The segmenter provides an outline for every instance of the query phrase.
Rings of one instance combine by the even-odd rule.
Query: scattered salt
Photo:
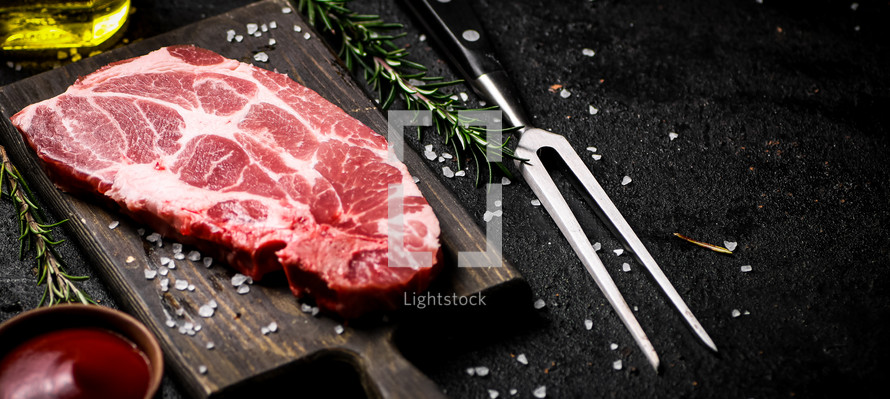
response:
[[[260,62],[267,62],[269,58],[267,54],[264,52],[259,52],[253,56],[254,60]]]
[[[212,342],[207,342],[205,346],[206,349],[211,350],[215,348],[215,344]]]
[[[453,156],[451,154],[447,153],[442,153],[442,157],[446,159],[453,159]]]
[[[588,57],[592,57],[595,55],[595,51],[589,48],[585,48],[581,50],[583,55]]]
[[[414,176],[412,176],[412,178],[415,184],[420,182],[420,179],[418,177]]]
[[[174,286],[177,290],[182,291],[187,289],[189,285],[187,281],[183,280],[177,280],[174,284]]]
[[[488,375],[490,371],[488,367],[483,366],[479,366],[475,368],[475,372],[477,376],[483,377]]]
[[[466,175],[466,171],[462,170],[458,170],[460,171],[455,172],[455,176],[458,177],[462,177]]]
[[[541,204],[540,200],[536,199],[533,199],[530,201],[532,206],[541,206]]]
[[[426,41],[426,35],[422,34],[420,36],[419,34],[418,40],[422,42]]]
[[[236,273],[232,278],[231,280],[231,284],[236,287],[240,286],[246,282],[248,277],[247,276],[240,273]]]
[[[108,226],[109,229],[114,229],[118,227],[120,223],[119,221],[112,221]]]
[[[165,276],[168,275],[169,271],[170,270],[166,267],[161,266],[160,268],[159,266],[158,272],[161,276]]]
[[[614,252],[616,256],[620,256],[624,253],[624,249],[616,249],[612,251]]]
[[[260,26],[260,30],[263,32],[268,32],[268,26],[267,24],[263,24],[261,25]]]
[[[445,158],[441,156],[438,157],[438,162],[442,163],[443,162],[445,161]]]
[[[741,312],[737,309],[733,309],[731,312],[731,316],[734,318],[736,318],[740,316],[741,314]]]
[[[250,291],[250,287],[247,285],[242,285],[237,288],[237,293],[242,295],[246,294]]]
[[[247,24],[246,25],[246,30],[248,35],[252,35],[252,34],[256,33],[259,28],[259,27],[257,24],[253,23],[249,23]]]
[[[436,153],[430,150],[426,150],[424,153],[424,155],[428,160],[432,160],[436,159],[437,155]]]
[[[496,200],[494,204],[496,208],[497,207],[501,207],[502,205],[502,201],[500,200]]]
[[[264,335],[268,335],[270,332],[267,326],[262,326],[260,330],[263,336]]]
[[[490,398],[493,399],[495,399],[499,397],[499,393],[497,390],[489,389],[488,388],[488,393]]]
[[[244,37],[242,36],[244,35],[236,35],[235,37],[235,41],[240,43],[241,42],[242,42]]]
[[[621,185],[626,185],[632,182],[632,180],[629,176],[625,176],[622,178]]]
[[[197,251],[190,251],[187,256],[190,261],[197,261],[201,260],[201,254]]]
[[[159,241],[161,238],[160,234],[156,233],[152,233],[145,237],[146,241],[154,243]]]
[[[272,38],[270,38],[268,42],[268,45],[271,46],[275,46],[277,43],[276,39]]]
[[[595,107],[591,105],[588,106],[588,111],[590,115],[594,115],[598,113],[599,112],[598,108]]]
[[[614,370],[621,370],[623,366],[622,361],[621,359],[620,359],[613,362],[612,366]]]
[[[226,39],[228,42],[232,42],[236,35],[236,31],[232,29],[231,29],[226,32],[226,35],[227,33]]]
[[[171,270],[176,269],[176,263],[171,261],[167,266],[167,268]]]
[[[307,40],[311,38],[311,36],[309,32],[307,32],[303,35],[304,39],[306,39]]]
[[[338,324],[338,325],[334,327],[334,332],[335,330],[336,334],[340,335],[344,333],[344,328],[343,326]]]
[[[724,247],[730,251],[734,251],[737,246],[737,242],[724,241]]]
[[[175,321],[171,319],[167,319],[165,322],[165,325],[170,328],[172,328],[176,327],[176,323]]]
[[[587,151],[594,152],[594,154],[597,150],[597,148],[592,146],[586,148]]]
[[[595,252],[601,250],[602,246],[601,243],[597,242],[595,242],[592,246]]]
[[[493,212],[493,216],[500,217],[503,215],[503,210],[499,209]]]
[[[187,291],[192,291],[192,292],[196,290],[196,288],[193,284],[189,284],[187,288],[189,290]]]
[[[296,25],[293,26],[293,31],[297,32],[301,32],[302,30],[302,28],[300,26]]]
[[[292,8],[288,7],[283,7],[281,11],[282,11],[283,14],[290,14],[292,12]]]
[[[510,389],[509,392],[511,396],[515,396],[518,392],[518,390],[516,389]]]
[[[751,265],[744,265],[742,266],[741,266],[740,270],[745,273],[750,272],[754,269],[753,268]]]
[[[678,138],[679,135],[677,133],[673,132],[669,132],[669,139],[672,141],[677,138]]]
[[[448,178],[452,178],[454,177],[454,173],[451,169],[451,168],[446,166],[442,168],[443,175]]]
[[[494,215],[493,212],[489,211],[486,211],[483,215],[483,220],[486,222],[488,222],[492,220]]]
[[[586,319],[584,322],[585,327],[587,330],[591,330],[593,326],[593,321],[589,319]]]
[[[208,368],[204,365],[200,365],[198,368],[199,373],[201,374],[205,374],[208,372]]]
[[[159,258],[159,261],[162,266],[166,266],[167,265],[171,262],[171,258],[163,256]]]
[[[144,271],[144,275],[147,280],[151,280],[155,278],[157,275],[157,271],[148,269],[145,269]]]
[[[502,185],[509,185],[511,183],[510,179],[506,177],[502,177],[501,182]]]
[[[276,29],[277,27],[277,22],[275,21],[270,21],[268,24],[269,29]]]
[[[143,236],[145,233],[146,232],[144,228],[139,228],[137,229],[137,233],[139,236]]]
[[[543,299],[539,299],[535,301],[533,306],[534,306],[535,309],[542,309],[546,305],[544,300]]]
[[[610,345],[610,349],[612,350],[616,350],[618,349],[618,345],[615,343],[611,343]]]
[[[533,396],[537,398],[541,399],[546,397],[546,386],[540,386],[533,390]]]
[[[562,89],[560,92],[560,97],[563,98],[567,98],[571,96],[571,92],[565,89]]]
[[[208,268],[212,266],[213,260],[211,257],[204,257],[203,260],[203,264]]]
[[[464,92],[462,92],[458,95],[460,95],[460,100],[466,102],[468,99],[468,94]]]
[[[209,306],[214,309],[216,309],[218,306],[217,301],[216,303],[215,299],[211,299],[208,303],[208,307]]]
[[[131,256],[128,256],[125,261],[129,264],[135,261],[135,257]]]
[[[273,321],[268,326],[269,331],[272,332],[276,332],[278,331],[278,327],[277,323]]]
[[[622,266],[622,271],[626,272],[630,272],[631,270],[631,268],[629,264],[627,263],[623,263]]]
[[[602,158],[602,155],[598,154],[592,154],[592,157],[593,159],[598,161],[599,160]]]
[[[475,375],[475,368],[469,367],[471,368],[467,368],[466,371],[468,375],[473,376]]]
[[[214,308],[209,305],[205,304],[200,307],[198,311],[199,316],[206,318],[212,317],[215,311]]]
[[[519,354],[516,359],[518,362],[524,365],[526,365],[529,363],[525,354]]]
[[[859,5],[859,3],[855,2],[850,5],[851,10],[856,11],[858,9]]]

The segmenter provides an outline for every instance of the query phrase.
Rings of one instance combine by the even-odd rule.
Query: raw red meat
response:
[[[258,281],[267,272],[283,269],[295,296],[312,295],[319,306],[351,318],[371,310],[395,308],[401,301],[403,292],[424,290],[438,268],[440,254],[438,221],[403,164],[390,158],[385,139],[318,95],[283,75],[245,64],[194,46],[172,46],[138,57],[110,64],[74,83],[64,94],[27,107],[11,118],[46,165],[55,182],[64,190],[97,193],[119,204],[122,210],[164,234],[214,251],[236,269]],[[404,245],[393,253],[428,252],[429,263],[389,268],[387,255],[388,185],[401,184],[404,195]]]

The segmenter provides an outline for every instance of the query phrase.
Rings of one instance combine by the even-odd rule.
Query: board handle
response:
[[[362,383],[369,397],[384,399],[414,399],[419,398],[446,399],[447,397],[438,386],[404,357],[394,343],[391,332],[377,336],[379,339],[368,340],[362,349],[356,352],[359,364],[359,371],[362,376]]]

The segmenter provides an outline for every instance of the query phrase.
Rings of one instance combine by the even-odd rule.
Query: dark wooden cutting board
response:
[[[401,314],[375,322],[347,325],[339,334],[340,319],[306,313],[301,304],[281,281],[254,283],[246,294],[239,294],[231,283],[234,272],[220,263],[206,268],[202,261],[174,260],[176,266],[166,275],[147,280],[145,270],[161,271],[161,258],[174,258],[174,243],[164,241],[162,246],[145,239],[150,233],[113,210],[92,204],[58,191],[42,171],[36,157],[7,118],[29,104],[58,95],[77,79],[112,61],[138,56],[171,44],[193,44],[239,60],[284,73],[317,92],[379,132],[386,133],[386,122],[381,112],[346,72],[336,56],[296,12],[282,13],[283,8],[292,6],[284,0],[267,0],[149,39],[143,40],[0,88],[0,101],[2,142],[33,188],[60,216],[71,220],[66,224],[126,309],[143,321],[158,337],[166,353],[167,363],[195,398],[225,396],[287,370],[289,366],[333,354],[356,365],[370,395],[385,397],[433,397],[441,395],[437,387],[403,358],[391,340]],[[457,252],[485,250],[484,233],[416,153],[406,147],[404,160],[440,219],[447,268],[437,283],[438,290],[466,297],[480,292],[492,295],[525,295],[528,287],[512,266],[457,268]],[[274,21],[277,27],[256,37],[246,35],[247,23],[266,24]],[[199,309],[213,300],[218,304],[212,317],[202,317]],[[225,40],[229,28],[246,37],[241,42]],[[270,56],[268,62],[253,62],[253,55],[261,50]],[[169,278],[169,290],[163,291],[159,280]],[[185,290],[176,289],[175,280],[188,282]],[[277,324],[277,331],[262,334],[273,321]],[[269,47],[269,38],[274,38],[278,43]],[[498,264],[500,259],[489,259],[490,264]]]

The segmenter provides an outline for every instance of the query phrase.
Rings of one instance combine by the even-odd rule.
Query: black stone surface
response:
[[[601,256],[662,358],[662,373],[655,374],[542,207],[531,206],[532,192],[518,179],[504,189],[505,254],[527,279],[536,297],[548,303],[542,310],[518,314],[503,325],[451,318],[442,326],[435,315],[401,333],[404,352],[452,398],[487,398],[492,388],[503,397],[532,397],[534,388],[545,385],[548,398],[603,397],[884,397],[890,352],[890,268],[888,130],[890,123],[890,6],[889,2],[739,0],[729,1],[574,1],[543,3],[523,0],[506,2],[480,1],[474,5],[536,125],[567,136],[721,349],[714,354],[698,342],[633,258],[610,251],[620,247],[574,193],[569,195],[593,241],[602,242]],[[16,222],[10,203],[0,207],[0,321],[37,305],[40,295],[30,260],[19,261]],[[246,0],[190,1],[134,0],[135,9],[126,36],[132,42],[250,3]],[[404,24],[413,59],[430,66],[432,75],[455,77],[403,9],[391,0],[354,1],[349,6]],[[480,224],[484,224],[485,191],[466,177],[447,181]],[[323,395],[325,388],[356,384],[355,376],[332,367],[325,378],[312,374],[313,394]],[[716,245],[733,240],[739,244],[733,255],[722,255],[673,238],[675,231]],[[96,275],[73,242],[61,248],[73,273]],[[16,69],[0,63],[0,83],[6,84],[36,73],[33,68]],[[103,304],[115,306],[98,277],[85,285]],[[436,152],[451,151],[431,134],[413,146],[433,144]],[[174,381],[168,378],[160,397],[182,397]],[[466,368],[488,366],[488,376],[468,376]],[[558,83],[572,94],[566,99],[549,89]],[[602,159],[593,161],[587,146],[595,146]],[[512,356],[525,353],[529,363],[523,366]],[[611,363],[621,358],[624,367],[616,372]],[[740,273],[741,265],[752,265],[752,273]],[[595,49],[594,57],[582,55],[583,48]],[[631,264],[632,272],[620,272],[623,262]],[[733,309],[751,313],[732,317]],[[625,174],[634,182],[620,185]]]

